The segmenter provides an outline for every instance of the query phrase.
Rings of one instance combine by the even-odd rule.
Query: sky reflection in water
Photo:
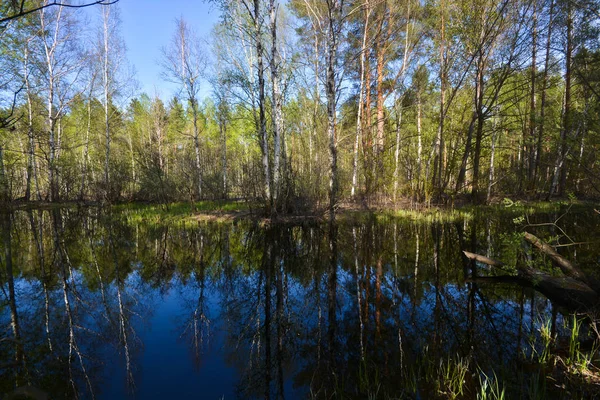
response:
[[[3,329],[0,353],[5,365],[0,370],[0,394],[28,384],[44,390],[53,398],[199,398],[300,398],[339,395],[357,399],[369,395],[424,398],[438,390],[431,366],[446,362],[468,362],[472,370],[494,371],[509,390],[516,392],[529,390],[525,371],[519,383],[514,373],[537,345],[540,324],[549,319],[560,333],[563,329],[563,318],[542,295],[516,286],[475,284],[466,277],[494,273],[464,261],[459,250],[466,249],[510,261],[515,227],[510,218],[485,217],[445,224],[422,224],[401,220],[346,222],[332,229],[327,226],[292,226],[262,229],[249,223],[202,225],[192,228],[129,225],[122,214],[110,215],[101,210],[60,210],[20,212],[4,218],[3,229],[12,231],[2,239],[3,294],[0,315]],[[593,262],[593,247],[577,252],[581,264]],[[8,247],[12,263],[12,278],[7,272]],[[584,216],[573,229],[586,229]],[[9,289],[11,279],[14,284],[14,296]],[[20,337],[17,344],[9,338]]]

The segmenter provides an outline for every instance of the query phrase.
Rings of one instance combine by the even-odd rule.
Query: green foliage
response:
[[[494,372],[491,377],[487,375],[482,371],[480,371],[479,379],[480,385],[480,391],[477,395],[477,400],[505,400],[505,390],[498,381],[498,378]]]
[[[345,2],[335,73],[343,82],[337,96],[336,125],[340,202],[389,204],[390,199],[433,206],[484,200],[468,193],[490,187],[489,201],[514,211],[514,224],[521,225],[537,205],[524,201],[558,196],[569,201],[598,196],[600,165],[596,162],[600,136],[600,77],[595,66],[600,58],[597,30],[597,1],[570,10],[573,20],[572,76],[567,81],[564,57],[567,49],[563,34],[568,23],[566,3],[555,4],[551,36],[546,43],[550,3],[538,4],[536,34],[532,31],[532,7],[482,0],[473,2],[449,1],[369,3]],[[80,51],[89,41],[85,30],[72,30],[57,65],[73,66],[69,73],[59,76],[78,79],[59,82],[61,100],[47,110],[49,90],[42,38],[50,38],[48,25],[40,36],[40,21],[33,13],[6,26],[0,51],[3,95],[0,121],[8,122],[0,134],[3,189],[9,199],[22,198],[26,192],[47,199],[50,193],[49,167],[51,119],[57,124],[56,176],[61,200],[136,200],[156,202],[191,201],[201,181],[203,199],[235,198],[262,199],[265,187],[259,120],[257,69],[253,17],[234,2],[219,2],[225,18],[214,28],[204,77],[212,86],[212,92],[192,105],[183,95],[167,101],[141,94],[124,106],[118,100],[125,88],[108,95],[110,137],[109,188],[104,181],[106,145],[101,77]],[[278,37],[286,46],[278,63],[284,94],[282,109],[284,144],[280,212],[305,212],[323,207],[328,197],[330,172],[327,111],[324,96],[327,5],[312,1],[293,1],[277,10],[282,25]],[[269,57],[265,57],[266,163],[273,168],[274,139]],[[200,171],[197,171],[192,116],[198,111]],[[570,81],[569,117],[563,116],[563,102]],[[534,35],[537,40],[536,66],[530,66]],[[262,2],[260,21],[268,21],[268,2]],[[263,29],[263,50],[271,49],[267,30]],[[562,148],[570,149],[563,163],[556,158]],[[24,79],[27,58],[29,86],[19,88]],[[549,182],[558,182],[557,193],[549,193]],[[442,169],[435,169],[438,148]],[[120,75],[117,70],[109,72],[115,82]],[[76,24],[79,17],[75,13],[68,22]],[[548,210],[559,206],[555,202],[546,204]],[[440,110],[443,87],[445,108]],[[552,50],[545,61],[545,46]],[[349,197],[353,185],[358,193]],[[61,114],[49,118],[53,110]]]

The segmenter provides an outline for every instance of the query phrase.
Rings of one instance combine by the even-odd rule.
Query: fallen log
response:
[[[593,289],[597,292],[600,292],[600,284],[597,280],[590,277],[577,266],[556,252],[554,248],[532,234],[525,231],[524,239],[548,256],[552,260],[553,264],[559,268],[567,276],[583,282]]]
[[[530,268],[519,268],[519,276],[529,281],[535,289],[557,304],[572,310],[585,310],[596,307],[599,299],[598,293],[585,283],[579,280],[566,276],[554,276],[544,272]]]
[[[463,254],[469,259],[477,261],[482,263],[488,265],[501,268],[505,266],[503,262],[492,259],[485,256],[474,253],[464,250],[463,249]]]
[[[584,272],[570,262],[555,251],[555,249],[531,233],[525,232],[524,237],[527,241],[533,245],[541,251],[550,257],[554,264],[561,269],[564,274],[573,278],[581,280],[585,280],[586,276]]]
[[[570,276],[554,276],[542,271],[532,268],[524,266],[517,266],[518,276],[506,275],[491,277],[479,277],[470,279],[471,281],[485,283],[515,283],[523,286],[532,287],[544,295],[554,303],[572,310],[586,310],[595,307],[600,298],[597,292],[585,282]],[[463,252],[467,258],[500,268],[505,265],[503,262],[491,259],[485,256],[463,250]]]

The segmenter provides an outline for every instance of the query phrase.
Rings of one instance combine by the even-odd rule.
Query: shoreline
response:
[[[165,204],[141,202],[130,202],[111,205],[87,201],[71,201],[54,203],[46,202],[17,202],[9,205],[8,212],[76,208],[101,208],[106,207],[127,217],[130,222],[143,222],[159,225],[185,225],[201,223],[223,223],[243,221],[250,221],[264,226],[312,223],[318,224],[328,222],[330,217],[327,211],[316,208],[311,211],[302,213],[281,214],[269,216],[261,204],[237,200],[207,200],[193,203],[187,202],[177,202]],[[336,218],[339,222],[369,218],[403,218],[418,222],[451,222],[473,218],[477,213],[528,214],[548,212],[557,212],[565,207],[592,211],[600,206],[600,202],[564,199],[549,201],[537,201],[513,200],[506,198],[489,205],[461,204],[457,206],[412,204],[407,200],[395,205],[387,204],[341,203],[337,209]]]

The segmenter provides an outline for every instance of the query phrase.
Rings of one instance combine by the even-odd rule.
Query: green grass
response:
[[[504,198],[500,203],[484,206],[474,206],[472,205],[466,206],[462,209],[476,209],[481,212],[495,213],[499,212],[504,213],[508,212],[516,214],[527,215],[538,213],[551,213],[563,211],[570,207],[570,211],[587,211],[594,207],[598,207],[598,203],[592,203],[574,199],[574,198],[555,201],[514,201],[509,198]]]
[[[338,215],[338,221],[363,222],[375,219],[382,222],[398,219],[402,219],[424,224],[441,223],[451,223],[474,219],[477,216],[508,216],[521,217],[537,213],[544,213],[557,212],[570,206],[571,210],[576,209],[590,209],[590,204],[575,201],[543,202],[524,202],[505,199],[501,204],[476,206],[470,205],[458,208],[432,208],[417,210],[406,209],[356,210],[339,210]],[[196,203],[182,202],[166,204],[131,203],[113,206],[113,210],[122,212],[131,223],[142,223],[161,225],[187,225],[196,224],[202,215],[210,216],[219,221],[219,214],[229,214],[247,211],[260,208],[261,204],[236,201],[202,201]]]
[[[474,216],[474,212],[471,210],[457,209],[443,209],[431,208],[433,209],[417,210],[404,210],[384,211],[383,214],[392,217],[404,219],[408,219],[412,221],[429,224],[438,222],[443,223],[449,223],[466,220],[471,220]]]
[[[480,371],[479,377],[480,391],[477,395],[478,400],[505,400],[505,389],[499,384],[497,376],[494,372],[490,376],[486,375],[483,371]]]
[[[118,205],[113,206],[113,210],[120,212],[126,218],[128,222],[133,224],[142,223],[150,225],[169,225],[192,226],[198,223],[197,215],[200,214],[212,215],[227,214],[246,211],[250,210],[250,204],[236,201],[201,201],[193,204],[186,202],[173,203],[162,205],[154,204],[134,203]]]
[[[455,208],[427,208],[418,210],[414,209],[353,210],[341,211],[338,218],[356,221],[362,221],[373,217],[381,221],[387,221],[396,218],[408,220],[418,223],[428,224],[435,223],[452,223],[467,220],[471,220],[479,216],[512,217],[516,218],[539,213],[555,213],[569,209],[571,211],[588,211],[599,205],[573,200],[567,200],[551,202],[533,202],[513,201],[507,198],[500,203],[489,205],[467,205]]]

